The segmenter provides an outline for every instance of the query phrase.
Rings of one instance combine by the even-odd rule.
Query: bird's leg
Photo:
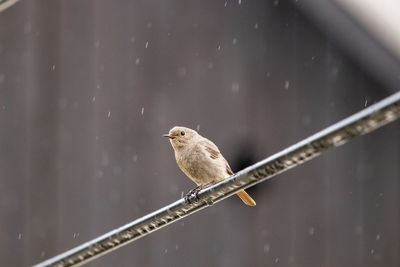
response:
[[[198,195],[201,190],[206,188],[212,185],[213,183],[214,185],[214,181],[213,181],[211,182],[210,182],[206,184],[200,185],[194,193],[197,200],[199,200],[199,196]]]
[[[191,204],[189,197],[190,197],[190,194],[186,194],[184,197],[184,199],[185,203],[190,204]]]
[[[188,192],[185,196],[184,198],[185,202],[189,204],[191,203],[190,200],[190,196],[193,195],[200,186],[198,186]]]
[[[189,203],[190,205],[190,198],[193,194],[197,200],[199,200],[199,196],[198,195],[201,190],[206,188],[214,184],[214,181],[213,181],[206,184],[200,185],[191,190],[186,194],[184,198],[185,202]]]
[[[200,185],[198,186],[197,186],[188,192],[187,195],[192,195],[198,190],[200,190],[198,189],[202,186]]]

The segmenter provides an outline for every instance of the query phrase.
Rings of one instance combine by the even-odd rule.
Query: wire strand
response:
[[[240,171],[234,175],[218,183],[200,191],[198,195],[199,199],[190,204],[181,199],[175,202],[105,234],[70,250],[36,265],[33,267],[56,266],[79,266],[110,252],[181,219],[224,199],[236,193],[241,190],[252,186],[299,165],[319,155],[324,151],[344,144],[355,137],[366,134],[395,120],[400,117],[400,91],[391,96],[305,139],[255,164]]]

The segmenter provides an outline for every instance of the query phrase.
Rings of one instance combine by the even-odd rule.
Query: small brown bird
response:
[[[185,127],[175,126],[168,132],[170,133],[162,136],[168,137],[174,150],[177,163],[181,170],[193,181],[199,186],[188,193],[188,195],[213,183],[218,182],[234,174],[233,173],[226,159],[223,157],[218,148],[213,142],[203,137],[193,130]],[[237,193],[237,194],[246,205],[252,206],[256,206],[256,202],[243,190]]]

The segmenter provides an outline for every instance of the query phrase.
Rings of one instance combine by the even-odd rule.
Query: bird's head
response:
[[[168,137],[175,151],[183,148],[192,143],[199,135],[196,131],[189,128],[179,126],[175,126],[170,130],[168,134],[164,134],[163,137]]]

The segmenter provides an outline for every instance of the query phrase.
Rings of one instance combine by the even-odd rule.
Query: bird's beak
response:
[[[171,139],[172,138],[174,138],[174,136],[169,134],[165,134],[161,136],[166,137],[167,137]]]

